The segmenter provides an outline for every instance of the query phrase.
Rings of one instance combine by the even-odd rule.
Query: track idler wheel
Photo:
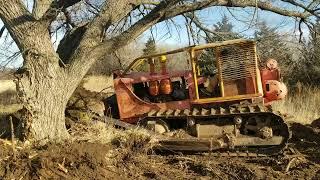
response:
[[[164,121],[160,119],[153,120],[149,119],[147,120],[142,120],[140,123],[140,125],[144,127],[149,130],[156,132],[154,133],[162,134],[166,133],[170,131],[169,128],[168,124]]]
[[[263,138],[261,139],[266,139],[274,137],[273,136],[273,132],[272,128],[264,126],[265,127],[260,128],[257,133],[258,137]]]
[[[247,133],[250,131],[255,133],[256,136],[261,138],[264,139],[272,138],[274,133],[273,134],[273,130],[271,122],[271,116],[267,117],[258,116],[254,116],[249,118],[245,125],[244,131]]]

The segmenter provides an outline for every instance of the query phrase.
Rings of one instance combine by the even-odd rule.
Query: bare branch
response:
[[[113,48],[116,48],[121,47],[128,43],[128,39],[132,40],[133,39],[137,38],[141,33],[145,31],[151,27],[155,24],[167,19],[163,18],[166,16],[166,12],[168,8],[173,6],[179,2],[179,0],[173,0],[169,2],[163,1],[155,8],[148,14],[145,16],[143,18],[133,25],[127,30],[120,35],[115,37],[111,39],[112,45],[113,43]],[[111,42],[109,41],[108,40],[104,45]]]
[[[164,19],[172,18],[172,17],[192,11],[199,10],[209,7],[216,6],[237,7],[252,7],[256,8],[257,7],[261,9],[262,10],[270,11],[284,16],[296,17],[304,19],[306,19],[312,15],[313,14],[311,14],[307,12],[303,13],[296,11],[292,10],[288,10],[284,8],[280,8],[275,6],[270,2],[263,2],[256,0],[245,0],[247,1],[239,0],[218,0],[220,1],[212,0],[202,0],[204,1],[183,4],[169,9],[168,10]]]
[[[1,38],[5,29],[5,26],[3,26],[0,30],[0,38]]]
[[[302,42],[303,32],[301,26],[303,22],[303,20],[302,18],[299,22],[298,26],[300,34],[299,38],[299,42]]]
[[[4,25],[9,32],[11,36],[17,44],[20,49],[21,50],[22,50],[24,45],[23,44],[25,37],[26,39],[25,33],[31,30],[33,25],[33,23],[35,20],[31,14],[28,11],[24,5],[20,0],[11,0],[13,1],[0,0],[0,17],[4,24]]]
[[[62,11],[66,19],[66,23],[70,24],[73,28],[76,26],[74,22],[72,22],[70,13],[69,12],[67,9],[63,9]]]
[[[34,3],[32,11],[33,16],[37,19],[40,19],[43,15],[50,7],[50,6],[53,1],[54,0],[34,0]]]
[[[210,29],[204,26],[203,23],[201,23],[197,16],[193,13],[187,13],[184,15],[187,19],[188,17],[191,21],[192,22],[201,30],[208,36],[206,37],[211,37],[207,34],[213,34],[223,39],[225,38],[221,35],[230,34],[226,32],[218,32]]]
[[[320,17],[319,13],[315,12],[319,10],[320,9],[310,9],[310,6],[316,1],[311,2],[308,6],[306,6],[300,3],[293,0],[283,0],[281,1],[286,2],[298,7],[302,8],[303,9],[307,12],[313,15],[318,18],[320,18]]]
[[[68,61],[73,52],[79,45],[86,31],[86,25],[78,27],[77,27],[67,33],[63,39],[61,40],[56,52],[58,53],[60,58],[64,63],[64,64],[68,64],[69,63]]]
[[[148,14],[128,29],[119,35],[104,43],[98,46],[105,46],[107,50],[110,46],[110,42],[112,45],[112,50],[116,49],[125,45],[131,40],[136,38],[143,32],[151,27],[155,24],[171,18],[176,16],[182,14],[192,11],[199,10],[212,6],[242,7],[257,7],[263,10],[271,11],[285,16],[297,17],[301,19],[305,19],[312,15],[309,13],[303,13],[280,8],[275,6],[271,3],[267,2],[263,2],[255,0],[249,0],[245,1],[241,0],[222,0],[218,1],[214,0],[206,0],[194,2],[190,2],[178,5],[177,4],[182,1],[163,1],[158,5]]]
[[[85,0],[85,4],[89,6],[91,8],[95,10],[96,12],[93,13],[95,14],[100,12],[100,10],[87,0]]]
[[[48,25],[55,19],[62,10],[74,5],[82,1],[80,0],[61,0],[57,1],[47,0],[43,0],[46,1],[51,1],[51,4],[50,2],[49,7],[47,3],[45,7],[42,7],[41,12],[44,12],[41,14],[39,14],[40,17],[37,18],[41,18],[42,21],[47,21],[48,23]]]
[[[101,44],[104,40],[104,32],[113,24],[117,23],[129,14],[132,10],[136,8],[137,2],[133,0],[108,0],[102,8],[98,16],[97,16],[87,25],[86,30],[83,35],[78,47],[72,51],[69,60],[66,60],[71,63],[70,70],[76,67],[83,66],[84,61],[88,62],[88,58],[87,58],[89,54],[93,54],[93,56],[98,57],[98,54],[94,55],[90,49],[91,49]],[[95,58],[87,64],[89,65],[82,68],[88,68],[95,60],[100,58]],[[79,58],[83,60],[79,61]]]
[[[57,68],[58,63],[58,59],[51,41],[48,29],[48,26],[44,23],[35,19],[31,13],[27,10],[23,3],[19,0],[5,1],[7,0],[0,0],[0,17],[9,33],[11,37],[14,41],[18,47],[24,59],[23,67],[28,68],[32,62],[37,62],[32,57],[51,57],[50,64]]]

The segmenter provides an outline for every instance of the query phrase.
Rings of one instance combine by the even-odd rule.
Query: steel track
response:
[[[189,147],[175,148],[171,149],[169,148],[173,146],[168,146],[168,141],[170,145],[171,144],[176,142],[179,144],[182,140],[187,142],[191,140],[183,140],[178,138],[174,138],[168,137],[162,135],[156,134],[158,140],[158,144],[153,148],[161,151],[166,151],[174,153],[177,152],[195,152],[193,153],[202,152],[209,152],[212,156],[223,157],[259,157],[274,156],[283,155],[287,151],[286,146],[291,134],[289,130],[289,126],[285,122],[283,116],[278,112],[274,112],[271,107],[267,107],[259,105],[242,105],[238,106],[231,106],[224,108],[197,108],[181,110],[176,109],[174,110],[171,109],[155,111],[156,110],[151,111],[145,115],[145,118],[158,119],[174,119],[178,118],[182,119],[190,117],[195,118],[204,118],[233,117],[238,115],[241,116],[267,115],[271,115],[275,117],[277,122],[281,128],[283,140],[280,145],[266,146],[268,147],[256,146],[255,147],[249,146],[235,147],[231,149],[230,148],[218,149],[211,148],[212,145],[204,139],[198,140],[192,139]],[[118,120],[112,120],[113,124],[124,129],[131,129],[142,128],[134,125]],[[155,132],[149,130],[150,134],[155,135]],[[200,148],[205,146],[207,148]]]

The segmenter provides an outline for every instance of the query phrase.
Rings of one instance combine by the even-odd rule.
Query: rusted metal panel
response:
[[[129,84],[124,83],[125,79],[116,79],[115,82],[115,88],[117,99],[119,109],[120,119],[122,119],[126,121],[126,122],[135,123],[139,120],[139,118],[144,116],[149,113],[153,110],[155,111],[171,109],[190,109],[190,101],[188,100],[178,101],[174,101],[163,103],[152,103],[144,101],[135,95],[132,90],[132,86]],[[154,113],[153,115],[150,116],[154,116]],[[159,113],[158,116],[160,115]]]

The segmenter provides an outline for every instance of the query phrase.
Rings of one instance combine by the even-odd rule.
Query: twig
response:
[[[0,30],[0,38],[1,38],[3,33],[5,29],[5,26],[3,26]]]
[[[68,172],[67,168],[64,167],[65,159],[66,158],[63,158],[63,162],[60,164],[61,163],[57,163],[58,165],[58,169],[64,172],[64,173],[68,173]]]
[[[178,156],[174,158],[178,160],[190,161],[194,162],[195,160],[191,158],[188,157]]]
[[[10,123],[11,129],[11,139],[12,147],[13,157],[15,161],[16,159],[15,147],[14,136],[14,130],[13,125],[12,116],[9,116]]]
[[[27,173],[27,171],[25,171],[19,179],[20,180],[22,180]]]
[[[295,157],[291,159],[287,165],[285,171],[286,173],[290,171],[289,170],[292,164],[297,158]]]

